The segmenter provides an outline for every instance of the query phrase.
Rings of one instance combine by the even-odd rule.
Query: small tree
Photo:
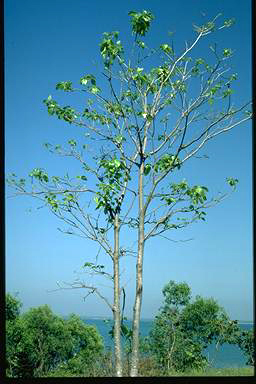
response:
[[[207,359],[203,354],[204,349],[214,341],[219,344],[227,342],[231,342],[231,337],[238,329],[235,321],[231,321],[225,312],[214,299],[205,299],[199,296],[191,303],[190,288],[186,283],[182,283],[178,284],[171,280],[163,289],[164,300],[164,304],[155,319],[154,324],[149,337],[149,346],[159,365],[167,375],[171,370],[180,371],[184,371],[190,369],[203,369],[208,363]]]
[[[185,180],[178,180],[178,170],[202,149],[207,142],[222,133],[227,132],[251,118],[250,101],[236,107],[231,99],[233,93],[232,84],[237,78],[227,64],[233,53],[230,48],[217,49],[216,43],[210,46],[212,61],[193,55],[193,50],[201,41],[216,32],[230,27],[234,20],[225,20],[222,24],[217,21],[220,15],[200,26],[194,25],[194,40],[179,51],[165,42],[155,49],[148,47],[144,39],[154,18],[150,11],[135,12],[131,10],[130,15],[134,41],[131,54],[127,56],[117,31],[104,33],[100,46],[100,53],[103,60],[103,78],[107,81],[108,90],[103,89],[93,74],[86,74],[80,78],[80,88],[75,88],[71,81],[63,81],[56,84],[56,89],[69,93],[80,92],[88,96],[86,108],[79,111],[69,105],[61,106],[51,95],[44,101],[49,114],[86,130],[80,148],[75,139],[68,140],[68,148],[46,144],[50,152],[75,158],[82,167],[81,173],[74,178],[54,176],[50,178],[44,169],[36,168],[30,173],[33,183],[30,190],[24,178],[18,180],[15,174],[10,176],[9,183],[20,194],[27,194],[43,201],[57,217],[67,223],[69,228],[63,231],[68,234],[77,234],[98,243],[103,251],[109,256],[112,263],[112,271],[107,271],[106,266],[98,263],[86,262],[83,267],[89,273],[106,278],[113,283],[114,293],[113,302],[103,295],[98,286],[78,280],[63,287],[70,288],[84,288],[102,298],[113,313],[114,323],[115,361],[116,376],[122,376],[121,331],[120,299],[125,287],[120,285],[120,257],[134,253],[133,249],[120,243],[120,231],[125,226],[137,233],[136,268],[136,289],[133,312],[131,363],[130,376],[138,376],[139,340],[139,329],[143,284],[143,263],[145,242],[155,236],[164,236],[164,232],[183,228],[198,220],[205,220],[205,210],[224,199],[228,194],[207,198],[208,188],[201,185],[191,185]],[[234,189],[238,179],[227,178],[229,185]],[[95,146],[95,140],[101,141],[95,151],[89,145],[90,141]],[[98,213],[91,208],[91,199]]]
[[[85,375],[92,371],[92,367],[100,356],[103,351],[103,342],[101,337],[95,327],[84,324],[82,320],[75,315],[72,315],[66,320],[52,313],[51,309],[47,305],[36,308],[33,308],[21,315],[17,316],[15,320],[7,320],[6,335],[7,349],[7,376],[12,377],[21,378],[42,377],[61,364],[64,363],[74,366],[75,362],[82,358],[83,360],[83,373]],[[75,367],[73,370],[76,373]],[[10,301],[10,294],[8,300]]]

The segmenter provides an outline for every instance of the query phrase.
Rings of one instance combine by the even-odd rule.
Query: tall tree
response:
[[[81,88],[75,88],[71,81],[59,82],[55,88],[69,93],[80,92],[87,96],[87,107],[80,111],[68,105],[62,106],[50,95],[44,102],[50,115],[55,116],[86,131],[79,150],[76,140],[72,139],[68,141],[69,149],[45,144],[50,152],[73,157],[81,164],[82,172],[75,178],[54,176],[50,178],[45,170],[36,167],[31,173],[32,189],[28,189],[26,179],[18,180],[15,174],[10,175],[9,183],[20,194],[27,194],[42,200],[56,216],[69,225],[65,233],[79,235],[98,243],[112,261],[113,270],[108,272],[105,265],[98,264],[98,255],[95,262],[87,262],[83,265],[87,272],[110,280],[114,286],[113,304],[98,288],[80,280],[67,284],[63,288],[85,288],[105,301],[113,313],[114,323],[115,360],[116,376],[122,376],[122,360],[120,335],[123,312],[120,304],[122,292],[125,298],[124,286],[120,286],[120,260],[122,256],[134,253],[134,249],[120,244],[120,233],[124,226],[137,233],[136,270],[136,287],[133,313],[130,376],[138,376],[139,342],[139,329],[142,299],[144,246],[146,241],[155,236],[167,237],[164,233],[171,230],[183,228],[198,220],[205,220],[206,210],[225,198],[227,193],[211,198],[207,197],[208,188],[200,185],[191,185],[184,179],[179,181],[178,172],[185,162],[197,155],[208,141],[251,119],[250,102],[234,107],[232,84],[238,76],[231,72],[228,63],[232,56],[231,48],[218,49],[216,44],[211,45],[212,60],[210,65],[204,58],[195,56],[194,49],[204,40],[218,31],[232,26],[234,20],[226,20],[222,23],[217,23],[220,15],[200,26],[194,25],[194,40],[179,51],[171,44],[164,43],[155,49],[148,47],[144,38],[154,17],[150,11],[134,12],[129,12],[134,40],[131,53],[127,55],[117,31],[104,33],[100,46],[100,53],[103,60],[103,75],[106,85],[99,86],[99,80],[92,74],[85,74],[80,80]],[[238,179],[227,178],[229,185],[234,189]],[[90,207],[93,198],[97,213]]]

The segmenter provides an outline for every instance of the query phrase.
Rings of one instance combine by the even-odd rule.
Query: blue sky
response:
[[[233,102],[239,104],[251,99],[251,5],[249,0],[241,2],[227,1],[134,1],[124,2],[114,1],[50,0],[5,0],[5,164],[6,174],[14,172],[20,177],[27,176],[34,167],[44,167],[52,175],[62,175],[75,169],[72,161],[51,155],[43,147],[43,143],[61,144],[77,135],[76,128],[48,116],[47,111],[42,101],[50,94],[61,100],[61,96],[55,89],[56,82],[70,80],[79,83],[80,77],[87,73],[100,74],[99,44],[104,31],[120,30],[120,38],[124,44],[130,41],[130,27],[128,14],[130,10],[150,10],[155,16],[147,41],[154,47],[167,41],[169,31],[175,32],[172,38],[178,50],[184,49],[184,41],[193,38],[192,23],[199,24],[203,21],[202,11],[209,20],[221,11],[225,19],[235,18],[237,23],[233,27],[211,37],[209,43],[216,42],[220,48],[232,48],[234,54],[232,61],[234,72],[238,73]],[[208,211],[206,222],[196,223],[175,235],[175,239],[194,239],[187,242],[171,242],[155,238],[146,244],[145,252],[142,318],[152,318],[160,307],[162,299],[161,289],[169,280],[184,281],[190,285],[193,294],[216,298],[233,319],[251,320],[253,315],[252,199],[252,164],[251,123],[247,122],[228,133],[220,136],[208,144],[202,152],[210,157],[206,160],[194,160],[184,168],[183,175],[194,184],[199,183],[206,186],[214,193],[227,190],[225,178],[230,176],[239,179],[237,191],[221,203]],[[62,234],[56,229],[61,223],[46,209],[37,209],[40,204],[28,197],[6,198],[6,290],[12,293],[18,292],[23,304],[23,310],[48,303],[56,313],[65,315],[73,312],[83,316],[111,316],[109,309],[97,298],[91,295],[84,301],[85,292],[81,290],[49,292],[57,288],[56,281],[72,282],[84,263],[94,257],[98,249],[87,240]],[[134,290],[135,264],[133,258],[127,258],[122,265],[127,297],[126,315],[131,318]],[[199,56],[206,56],[206,46],[204,45],[196,51]],[[111,289],[101,287],[107,296],[111,294]],[[6,197],[12,195],[12,191],[7,188]],[[127,240],[130,234],[126,232],[122,235]],[[72,96],[68,95],[70,99],[68,103],[72,106]],[[103,264],[108,262],[102,255]]]

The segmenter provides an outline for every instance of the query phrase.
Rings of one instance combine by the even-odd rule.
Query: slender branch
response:
[[[106,297],[102,295],[97,287],[93,286],[87,285],[81,282],[68,283],[64,282],[65,286],[66,285],[70,287],[61,287],[52,291],[52,292],[60,290],[80,289],[82,288],[87,289],[91,291],[90,294],[95,293],[104,301],[111,310],[112,312],[114,309],[114,308]],[[87,297],[88,295],[84,296]]]

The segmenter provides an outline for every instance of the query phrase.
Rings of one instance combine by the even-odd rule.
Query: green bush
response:
[[[253,366],[255,362],[255,352],[254,333],[254,329],[247,331],[240,331],[237,336],[236,338],[236,342],[238,346],[243,352],[247,359],[246,365],[251,365]]]
[[[7,321],[15,320],[19,315],[20,313],[20,309],[22,305],[22,304],[18,298],[14,297],[9,293],[7,293],[6,296],[5,304],[6,318]]]
[[[54,314],[48,306],[45,305],[40,307],[31,309],[25,313],[17,316],[14,320],[10,320],[9,312],[6,313],[7,317],[6,322],[7,371],[7,376],[12,377],[21,378],[42,377],[58,368],[64,373],[66,365],[73,375],[87,374],[94,365],[95,360],[100,357],[103,351],[103,340],[95,327],[87,325],[77,316],[73,314],[66,320]]]
[[[198,371],[203,370],[207,367],[208,363],[206,358],[203,354],[204,349],[213,342],[220,344],[227,343],[235,343],[234,335],[239,334],[239,328],[236,321],[231,321],[225,312],[213,298],[207,299],[197,296],[193,303],[191,300],[190,287],[185,283],[177,284],[171,280],[163,289],[164,303],[154,321],[152,329],[148,338],[149,349],[155,358],[160,369],[167,373],[172,371],[183,372],[194,369]]]

